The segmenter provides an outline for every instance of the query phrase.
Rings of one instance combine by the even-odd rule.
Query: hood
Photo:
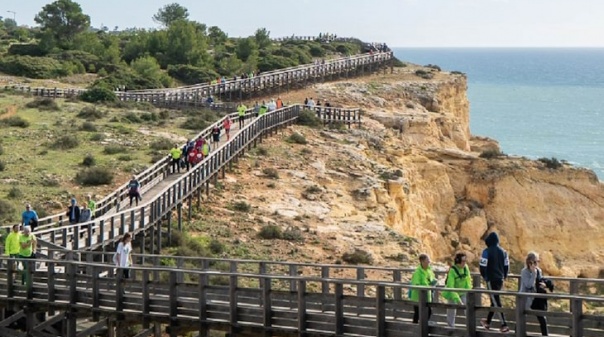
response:
[[[499,238],[497,233],[496,232],[492,232],[486,237],[485,242],[488,247],[495,246],[499,244]]]

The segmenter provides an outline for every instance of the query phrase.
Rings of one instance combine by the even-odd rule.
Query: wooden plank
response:
[[[91,335],[96,334],[100,331],[107,328],[108,327],[108,323],[107,319],[104,319],[90,327],[80,332],[75,336],[78,337],[87,337]],[[141,336],[144,337],[146,336]]]

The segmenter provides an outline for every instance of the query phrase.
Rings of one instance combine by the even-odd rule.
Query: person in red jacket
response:
[[[230,116],[227,116],[225,120],[223,122],[223,127],[225,131],[226,137],[227,135],[227,140],[231,139],[230,138],[230,130],[232,123],[232,119],[231,121]]]

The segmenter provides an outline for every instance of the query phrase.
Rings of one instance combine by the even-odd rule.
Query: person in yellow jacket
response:
[[[13,225],[11,233],[9,233],[5,241],[5,254],[9,256],[10,257],[15,258],[19,256],[20,249],[20,245],[19,241],[20,237],[19,225]]]
[[[208,142],[206,140],[202,146],[202,153],[204,158],[205,158],[209,155],[210,151],[210,146]]]
[[[237,108],[239,124],[239,128],[242,129],[245,123],[245,116],[247,109],[247,107],[242,103],[241,102]]]
[[[419,259],[420,264],[414,272],[411,281],[411,285],[418,286],[435,286],[437,283],[434,272],[431,267],[431,260],[427,254],[420,254]],[[418,302],[420,293],[418,290],[410,290],[410,299],[413,301]],[[419,307],[415,304],[414,309],[413,323],[418,323],[419,317]],[[431,291],[427,291],[427,301],[430,302],[432,301],[432,295]],[[428,320],[432,313],[430,306],[428,309]]]
[[[180,160],[182,153],[180,147],[176,143],[172,149],[171,149],[169,154],[172,160],[172,170],[174,174],[178,169],[178,173],[180,173]]]
[[[36,236],[31,233],[31,228],[28,226],[23,226],[23,233],[19,237],[19,246],[20,244],[19,258],[24,259],[34,259],[37,245],[37,241]],[[35,268],[35,264],[33,263],[24,262],[25,267],[22,273],[22,284],[26,284],[26,280],[29,284],[30,268]]]
[[[450,289],[472,289],[472,279],[469,268],[467,265],[467,255],[463,252],[458,252],[454,258],[454,263],[450,268],[447,275],[445,283],[445,288]],[[443,292],[443,297],[448,300],[448,303],[462,305],[466,303],[466,293],[447,290]],[[455,325],[456,314],[457,310],[453,308],[454,309],[447,309],[447,323],[449,327],[454,327]]]

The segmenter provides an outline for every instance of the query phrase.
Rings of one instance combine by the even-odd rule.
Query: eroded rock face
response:
[[[265,217],[275,217],[275,223],[302,221],[309,229],[327,237],[331,251],[321,256],[319,248],[310,248],[316,255],[330,258],[341,252],[362,247],[371,253],[377,264],[389,264],[387,256],[405,256],[405,262],[413,265],[415,256],[426,251],[437,261],[449,260],[456,250],[465,250],[474,262],[484,248],[483,238],[491,231],[498,231],[503,246],[515,261],[522,263],[530,250],[541,254],[542,267],[547,274],[554,275],[598,277],[604,256],[604,190],[593,172],[565,166],[557,170],[549,170],[541,163],[520,158],[505,157],[480,158],[480,153],[500,151],[496,140],[471,136],[469,129],[469,110],[465,77],[436,73],[434,79],[428,82],[406,74],[394,75],[385,79],[378,77],[351,82],[318,84],[316,97],[331,97],[332,105],[359,106],[365,111],[363,128],[340,132],[311,130],[295,126],[284,134],[302,132],[309,142],[310,153],[297,159],[295,147],[279,150],[284,155],[261,161],[263,165],[272,165],[290,173],[281,175],[277,188],[269,189],[255,182],[262,177],[237,177],[236,181],[243,185],[248,178],[255,183],[248,200],[263,199],[258,209],[266,211]],[[269,137],[271,152],[282,146],[295,146]],[[311,192],[306,189],[314,184],[320,187]]]

